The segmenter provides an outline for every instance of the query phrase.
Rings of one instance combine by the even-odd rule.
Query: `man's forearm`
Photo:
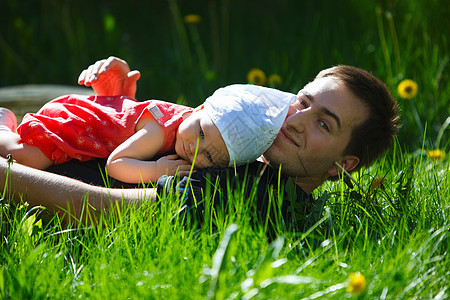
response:
[[[112,189],[90,185],[74,179],[35,169],[16,163],[11,164],[9,169],[5,159],[0,158],[0,192],[3,192],[6,182],[7,174],[9,174],[8,181],[8,189],[15,201],[22,199],[27,202],[32,206],[36,206],[41,205],[52,211],[59,213],[63,213],[69,209],[71,214],[79,218],[86,203],[85,200],[89,200],[89,205],[98,210],[104,209],[109,207],[113,204],[121,204],[125,205],[134,204],[138,205],[144,201],[154,201],[156,198],[156,190],[151,188],[143,189]]]

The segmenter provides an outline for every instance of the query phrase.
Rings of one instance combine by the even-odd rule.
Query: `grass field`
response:
[[[34,17],[33,10],[20,10],[15,1],[8,2],[9,17],[4,20],[8,30],[0,33],[0,49],[4,55],[1,71],[12,76],[2,78],[1,85],[32,83],[73,83],[81,69],[99,58],[114,54],[126,59],[143,73],[138,94],[142,99],[153,93],[162,98],[194,105],[222,84],[245,82],[249,69],[258,68],[268,76],[275,73],[283,80],[264,83],[294,92],[325,66],[342,63],[356,65],[368,69],[387,83],[401,106],[403,127],[395,146],[377,163],[353,175],[357,183],[351,189],[341,181],[326,183],[314,192],[318,205],[318,222],[303,232],[286,232],[276,240],[268,242],[264,221],[253,223],[254,207],[248,199],[235,195],[226,215],[213,208],[204,222],[178,214],[180,208],[172,198],[162,199],[159,204],[103,212],[97,226],[86,226],[80,223],[66,227],[58,218],[45,216],[42,208],[30,208],[26,203],[12,204],[7,190],[2,194],[5,200],[0,207],[0,297],[6,299],[85,299],[346,299],[449,299],[450,274],[449,245],[450,190],[449,129],[450,117],[449,52],[449,6],[443,1],[348,1],[344,4],[329,0],[320,6],[309,1],[222,1],[194,1],[189,5],[181,1],[168,0],[163,4],[130,2],[129,13],[136,17],[126,23],[117,2],[99,2],[97,11],[82,12],[82,8],[60,1],[42,1]],[[97,14],[100,30],[90,32],[86,21]],[[399,83],[408,78],[417,83],[417,88],[398,90]],[[191,13],[202,15],[201,23],[185,23],[183,17]],[[51,60],[50,55],[66,70],[46,69]],[[68,50],[56,51],[57,39],[67,41]],[[161,9],[152,19],[138,9]],[[150,24],[146,31],[132,31],[144,20]],[[43,29],[58,24],[48,36]]]

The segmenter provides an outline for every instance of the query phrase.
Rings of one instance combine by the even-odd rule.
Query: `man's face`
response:
[[[321,184],[327,177],[335,175],[336,168],[333,162],[337,161],[342,164],[347,163],[347,168],[351,164],[355,164],[355,161],[346,160],[351,158],[342,154],[349,142],[353,128],[363,122],[368,117],[368,110],[361,101],[348,90],[340,80],[332,77],[326,77],[315,80],[307,85],[298,93],[296,102],[290,106],[286,119],[277,137],[272,145],[264,154],[264,158],[275,168],[282,166],[283,173],[293,178],[301,187],[305,186],[306,190],[310,190],[307,186],[314,188]],[[359,161],[357,157],[356,165]]]
[[[227,166],[229,161],[228,151],[225,143],[217,127],[203,110],[193,112],[183,121],[178,128],[176,137],[175,150],[178,155],[183,159],[191,163],[193,162],[197,147],[197,155],[195,159],[195,168],[204,168],[210,166]]]

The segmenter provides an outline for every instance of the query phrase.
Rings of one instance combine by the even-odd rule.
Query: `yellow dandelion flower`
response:
[[[248,83],[257,85],[261,85],[261,86],[265,85],[266,81],[266,77],[265,73],[261,70],[257,68],[254,68],[250,70],[247,75],[247,79]]]
[[[375,190],[380,189],[378,188],[383,188],[384,182],[385,184],[385,179],[381,177],[374,179],[372,183],[372,189]]]
[[[28,202],[24,202],[24,203],[20,205],[17,209],[17,210],[26,209],[29,207],[29,203]]]
[[[418,86],[416,82],[412,80],[408,79],[404,79],[406,80],[401,81],[398,86],[397,89],[399,96],[405,99],[411,99],[415,97],[418,91]]]
[[[359,294],[365,289],[366,285],[366,280],[364,276],[359,272],[354,272],[356,273],[351,273],[349,277],[349,282],[346,291],[353,294],[353,295],[357,295]]]
[[[431,150],[427,152],[427,157],[431,159],[439,160],[445,158],[446,154],[444,151],[437,149],[435,150]]]
[[[201,22],[202,21],[202,17],[200,15],[196,14],[189,14],[184,17],[184,22],[188,24],[197,24]]]
[[[268,78],[268,85],[271,87],[276,87],[280,86],[282,82],[282,78],[277,74],[271,74]]]

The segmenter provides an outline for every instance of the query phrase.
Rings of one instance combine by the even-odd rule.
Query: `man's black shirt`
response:
[[[297,232],[303,232],[315,222],[311,215],[314,203],[313,197],[305,192],[291,180],[265,164],[260,162],[255,162],[250,164],[233,168],[210,167],[193,172],[190,177],[163,176],[156,182],[157,195],[164,195],[175,194],[187,210],[201,216],[205,209],[206,200],[216,208],[226,209],[230,205],[229,201],[233,201],[240,195],[244,195],[251,204],[256,204],[254,217],[264,221],[269,216],[271,225],[281,222],[281,227],[284,231]],[[93,161],[81,162],[73,160],[66,163],[50,167],[47,171],[77,179],[90,184],[115,188],[140,188],[142,185],[124,183],[108,177],[104,172],[105,160],[98,159]]]

